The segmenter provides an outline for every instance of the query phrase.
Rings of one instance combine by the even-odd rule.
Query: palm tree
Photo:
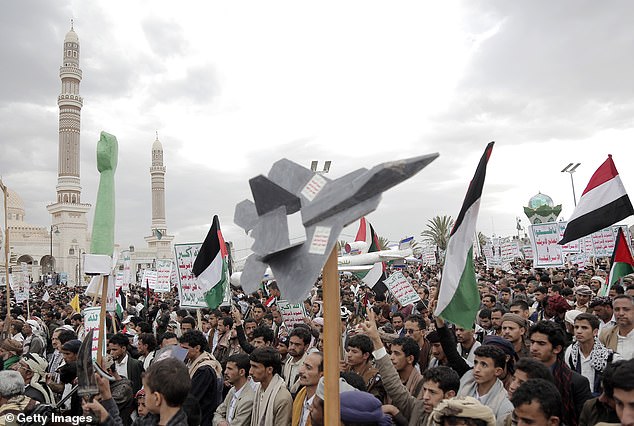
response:
[[[388,250],[389,248],[389,241],[387,238],[380,236],[378,238],[379,246],[379,250]]]
[[[440,250],[445,251],[447,247],[451,230],[454,224],[453,217],[444,215],[445,216],[436,216],[428,221],[427,225],[427,229],[420,233],[424,242],[436,245]]]

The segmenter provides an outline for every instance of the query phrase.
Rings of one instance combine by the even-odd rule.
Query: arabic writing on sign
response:
[[[292,328],[297,324],[304,323],[304,320],[307,316],[304,307],[303,303],[293,304],[283,300],[279,300],[277,303],[278,308],[283,319],[284,323],[287,327]]]
[[[420,297],[401,272],[396,272],[388,277],[384,282],[389,290],[403,307],[416,302],[420,301]]]
[[[154,291],[164,293],[170,291],[170,284],[172,272],[172,261],[168,259],[157,260],[157,279]]]
[[[531,244],[536,267],[542,267],[563,266],[564,262],[564,258],[561,245],[557,244],[560,239],[560,225],[555,222],[550,223],[536,224],[529,226],[531,240]]]
[[[194,262],[200,250],[202,243],[193,243],[189,244],[174,244],[177,275],[179,279],[178,288],[180,302],[180,306],[191,308],[202,308],[207,306],[204,296],[204,291],[198,284],[192,270]]]

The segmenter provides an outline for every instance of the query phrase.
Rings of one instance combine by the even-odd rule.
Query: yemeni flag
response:
[[[226,289],[229,285],[228,256],[225,242],[221,232],[218,216],[214,216],[212,226],[206,237],[194,262],[192,272],[197,278],[197,283],[205,292],[205,300],[210,309],[215,309],[222,304]]]
[[[572,215],[569,219],[562,240],[558,243],[562,245],[573,241],[610,226],[634,214],[634,209],[619,176],[611,155],[608,155],[608,159],[595,171],[581,197]]]
[[[614,250],[611,261],[611,268],[608,280],[599,293],[602,296],[607,296],[611,287],[620,281],[622,277],[634,273],[634,260],[631,253],[629,245],[621,227],[619,227]]]
[[[491,142],[487,146],[480,160],[473,179],[470,184],[460,212],[451,232],[446,252],[446,258],[443,270],[435,315],[466,329],[472,329],[480,304],[480,297],[477,284],[473,259],[473,244],[481,197],[486,175],[486,168],[495,142]]]

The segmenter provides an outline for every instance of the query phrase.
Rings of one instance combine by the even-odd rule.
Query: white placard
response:
[[[169,292],[171,288],[170,286],[172,267],[172,261],[168,259],[157,260],[157,279],[154,291],[164,293]]]
[[[559,224],[555,222],[549,222],[551,223],[535,224],[529,226],[531,245],[533,249],[535,267],[552,267],[563,266],[564,262],[564,258],[562,248],[558,243],[560,239]]]
[[[325,186],[327,184],[327,180],[320,175],[319,174],[315,174],[302,190],[301,194],[311,202],[321,191]]]
[[[307,316],[306,312],[305,312],[303,303],[292,304],[287,301],[283,300],[278,300],[277,305],[285,325],[289,328],[293,328],[297,324],[304,323],[304,320]]]
[[[100,312],[101,308],[97,306],[98,307],[88,307],[84,309],[84,327],[86,334],[93,330],[92,349],[92,357],[93,361],[97,361],[98,345],[100,337],[100,328],[101,324],[100,317]],[[106,355],[106,349],[105,338],[104,341],[102,353],[103,357],[107,356]]]
[[[401,272],[395,272],[387,278],[384,282],[389,290],[399,302],[402,306],[406,306],[412,304],[421,300],[419,296],[412,286]]]
[[[188,244],[174,244],[176,267],[179,283],[178,287],[180,304],[181,307],[192,308],[200,308],[207,307],[204,295],[204,291],[198,284],[196,278],[192,272],[193,264],[200,250],[202,243],[192,243]]]
[[[327,247],[330,236],[331,228],[322,226],[316,226],[311,242],[309,250],[309,254],[315,254],[324,255]]]
[[[142,281],[142,285],[144,288],[147,287],[152,290],[155,290],[157,281],[157,271],[151,270],[146,268],[143,272]]]

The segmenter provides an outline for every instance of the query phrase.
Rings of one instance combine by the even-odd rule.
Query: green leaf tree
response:
[[[445,251],[447,247],[451,230],[454,224],[454,219],[450,216],[444,215],[442,216],[436,216],[428,221],[426,225],[428,227],[421,234],[424,242],[436,245],[440,250]]]

